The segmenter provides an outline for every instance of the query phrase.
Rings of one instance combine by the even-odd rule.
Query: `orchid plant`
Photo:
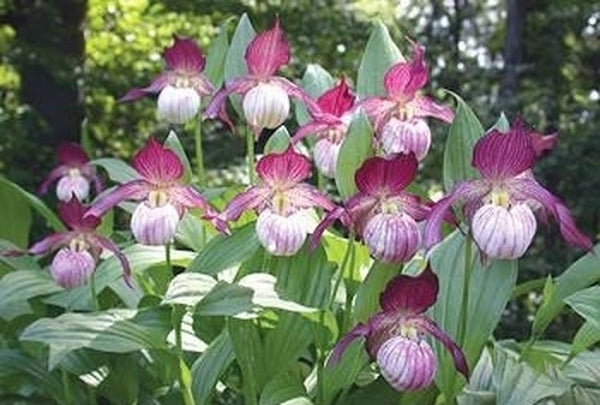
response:
[[[131,164],[109,158],[90,162],[83,148],[73,143],[58,148],[59,164],[40,187],[45,193],[56,180],[60,221],[43,201],[2,178],[0,184],[17,191],[18,205],[27,200],[56,231],[25,249],[3,244],[0,315],[3,327],[0,367],[0,397],[7,393],[44,403],[151,403],[197,405],[213,403],[349,405],[366,403],[423,404],[501,404],[591,404],[600,382],[593,345],[598,339],[598,287],[584,289],[598,280],[598,253],[565,204],[538,181],[533,171],[536,161],[555,147],[557,136],[537,133],[518,118],[510,126],[504,117],[484,134],[468,105],[456,95],[457,111],[424,95],[429,76],[424,46],[408,41],[413,57],[406,61],[382,24],[376,26],[365,56],[357,78],[346,75],[336,83],[323,69],[307,71],[306,89],[278,73],[290,60],[290,47],[278,16],[272,27],[256,35],[245,15],[231,41],[224,40],[205,57],[194,39],[177,36],[162,54],[167,68],[146,87],[130,89],[120,101],[130,101],[158,93],[157,118],[173,125],[164,143],[158,130],[133,157]],[[205,181],[200,134],[203,118],[219,118],[236,128],[225,107],[229,95],[241,96],[240,122],[248,127],[248,184],[216,188]],[[554,217],[565,240],[587,254],[560,276],[517,285],[518,259],[527,254],[540,224]],[[528,342],[500,340],[493,334],[512,296],[542,296]],[[419,168],[426,163],[434,129],[424,120],[430,116],[451,125],[444,158],[444,194],[430,201],[443,182],[435,180],[431,191],[420,185]],[[544,330],[566,303],[587,320],[572,342],[541,342]],[[243,75],[226,79],[218,91],[203,72],[209,57],[216,66],[230,66],[243,56]],[[196,178],[182,142],[188,121],[195,128]],[[262,131],[271,137],[257,160],[253,148]],[[103,192],[97,166],[116,184]],[[322,176],[314,186],[311,157]],[[105,250],[115,256],[98,264]],[[39,256],[57,251],[49,263]],[[21,378],[24,373],[39,382],[39,386]],[[293,110],[291,98],[307,108]],[[96,198],[89,197],[91,181],[96,187]],[[382,90],[377,93],[367,83],[379,83]]]

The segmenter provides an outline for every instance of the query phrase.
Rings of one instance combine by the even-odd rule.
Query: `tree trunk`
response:
[[[525,18],[525,10],[523,0],[507,0],[506,36],[505,40],[504,57],[504,68],[502,81],[499,96],[499,106],[511,115],[517,112],[519,104],[518,96],[519,88],[519,78],[522,68],[522,62],[524,50],[523,34],[523,30]]]

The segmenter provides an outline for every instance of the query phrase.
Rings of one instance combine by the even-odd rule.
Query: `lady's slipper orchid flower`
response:
[[[505,134],[493,129],[478,141],[474,148],[472,164],[481,174],[481,179],[467,180],[455,186],[452,191],[433,207],[426,224],[425,233],[425,246],[430,247],[440,241],[441,219],[456,201],[464,201],[464,211],[470,222],[473,237],[482,252],[491,258],[502,259],[515,259],[521,257],[532,242],[537,226],[536,213],[545,219],[549,213],[558,221],[561,233],[567,242],[588,250],[592,248],[592,241],[578,229],[569,210],[560,199],[553,195],[536,181],[531,169],[536,161],[536,157],[545,149],[551,148],[554,141],[550,136],[545,138],[524,127],[520,120],[516,120],[511,130]]]
[[[131,230],[137,241],[147,245],[163,245],[168,243],[173,239],[178,224],[186,208],[198,207],[204,210],[204,218],[211,220],[220,231],[226,232],[226,225],[217,219],[217,213],[207,202],[202,195],[191,186],[182,184],[182,178],[184,174],[184,168],[176,153],[150,138],[146,146],[139,151],[133,159],[133,166],[142,178],[118,186],[112,193],[100,197],[92,206],[86,215],[99,216],[124,200],[131,200],[140,201],[131,218]]]
[[[89,164],[89,158],[85,151],[76,143],[68,143],[58,146],[56,153],[60,165],[52,170],[40,187],[39,191],[40,195],[46,193],[51,183],[58,180],[56,191],[57,198],[62,201],[69,201],[74,194],[81,202],[88,197],[90,189],[90,182],[93,182],[97,193],[102,192],[102,183],[94,167]]]
[[[313,235],[313,244],[319,238],[323,231],[337,219],[340,219],[353,230],[356,235],[361,236],[370,252],[376,259],[391,263],[408,261],[421,246],[421,232],[418,223],[426,218],[430,209],[418,197],[403,190],[409,185],[416,175],[418,164],[413,153],[408,155],[400,154],[389,159],[378,157],[368,159],[355,174],[355,181],[359,191],[345,203],[345,209],[337,209],[325,217]]]
[[[165,49],[163,56],[167,66],[166,70],[157,77],[149,86],[142,88],[134,88],[128,91],[126,95],[122,97],[120,101],[133,101],[150,94],[158,94],[158,106],[157,115],[159,119],[175,124],[182,124],[188,122],[198,115],[201,103],[201,97],[213,93],[214,87],[204,75],[205,58],[196,42],[192,39],[175,36],[173,45]]]
[[[68,231],[53,234],[36,243],[28,249],[28,253],[36,255],[44,254],[59,248],[50,266],[51,273],[57,284],[69,289],[84,285],[91,276],[96,267],[97,260],[103,249],[112,251],[123,267],[125,280],[128,284],[131,272],[129,264],[125,256],[113,242],[107,238],[98,234],[94,230],[100,223],[100,217],[85,215],[86,209],[74,196],[67,202],[61,202],[58,208],[60,217],[67,227]]]
[[[343,78],[338,85],[327,91],[317,99],[317,103],[319,111],[312,112],[313,120],[299,128],[293,138],[293,142],[297,142],[307,136],[313,134],[317,137],[317,141],[314,147],[314,159],[317,169],[326,176],[332,178],[334,177],[340,148],[348,127],[351,116],[350,111],[354,104],[356,98]]]
[[[383,97],[377,96],[369,97],[359,103],[371,120],[373,124],[383,150],[386,154],[405,153],[414,153],[418,160],[422,160],[429,150],[431,143],[431,133],[424,117],[434,117],[446,122],[451,122],[455,116],[449,108],[436,104],[431,98],[421,95],[420,91],[425,85],[429,78],[428,70],[424,58],[424,47],[414,43],[413,60],[409,62],[400,62],[392,66],[386,73],[384,77],[384,87],[387,95]]]
[[[247,76],[239,77],[227,82],[223,88],[217,92],[204,113],[207,118],[220,118],[226,122],[230,122],[225,111],[225,103],[228,96],[233,93],[243,95],[242,106],[247,123],[252,127],[257,138],[263,128],[277,128],[285,121],[289,114],[290,108],[289,96],[302,100],[307,106],[309,111],[316,108],[315,102],[297,86],[288,80],[275,74],[280,68],[288,63],[290,58],[290,48],[277,17],[274,27],[256,36],[249,44],[245,53],[245,58],[248,72]]]
[[[370,318],[366,324],[360,323],[338,342],[334,348],[329,363],[336,364],[350,343],[358,338],[366,337],[366,348],[371,358],[376,361],[384,378],[396,389],[402,391],[418,390],[429,386],[434,379],[437,368],[437,359],[429,343],[424,339],[424,335],[428,334],[439,340],[452,355],[456,369],[467,378],[469,374],[468,366],[463,352],[451,338],[432,320],[424,312],[436,302],[438,291],[438,278],[428,266],[421,274],[415,277],[404,275],[398,275],[390,281],[380,296],[380,305],[382,310]]]
[[[296,253],[302,246],[308,233],[312,231],[307,224],[306,210],[313,207],[321,207],[328,211],[334,209],[335,205],[310,184],[302,182],[310,176],[311,167],[308,158],[294,151],[293,147],[289,146],[286,152],[269,154],[258,161],[256,169],[262,184],[250,188],[234,197],[228,204],[221,214],[221,218],[227,221],[237,220],[245,210],[254,209],[259,213],[256,228],[257,235],[261,243],[269,253],[278,256],[290,256]]]

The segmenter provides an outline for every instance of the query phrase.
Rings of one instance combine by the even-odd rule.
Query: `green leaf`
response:
[[[252,302],[261,308],[279,309],[291,312],[305,313],[310,312],[316,312],[317,308],[309,307],[290,300],[283,299],[275,289],[277,282],[277,278],[271,274],[263,273],[252,273],[241,278],[238,283],[241,286],[253,290]]]
[[[486,343],[501,317],[516,282],[518,266],[516,261],[499,260],[491,261],[484,267],[478,256],[474,243],[472,243],[470,262],[472,273],[469,288],[468,306],[465,338],[464,342],[457,342],[462,348],[471,370],[476,363]],[[437,302],[433,308],[432,315],[440,327],[452,338],[456,341],[460,323],[460,309],[465,273],[465,237],[456,230],[437,247],[431,258],[431,266],[438,276],[440,288]],[[436,383],[447,399],[454,398],[464,383],[464,378],[456,373],[452,360],[443,346],[437,341],[433,344],[440,359],[440,366],[436,379]]]
[[[184,182],[189,183],[192,177],[192,170],[190,162],[184,149],[180,141],[176,132],[171,130],[168,135],[164,142],[164,146],[169,149],[176,153],[184,167]]]
[[[253,222],[233,230],[231,236],[218,235],[212,239],[190,265],[187,271],[205,273],[213,276],[223,270],[230,268],[247,260],[253,256],[261,246],[255,232],[255,223]]]
[[[213,277],[203,274],[186,272],[178,275],[171,281],[162,302],[164,304],[178,304],[190,306],[194,306],[204,298],[218,283]]]
[[[90,161],[89,164],[102,167],[107,173],[110,179],[115,182],[122,184],[134,180],[139,179],[139,175],[135,169],[122,160],[114,158],[101,158]]]
[[[600,326],[600,286],[595,286],[576,292],[563,300],[567,304],[576,312],[586,320],[590,322],[597,322]]]
[[[22,194],[14,192],[14,188],[5,182],[0,182],[0,212],[3,212],[0,216],[0,238],[6,239],[12,242],[20,248],[26,249],[29,244],[29,232],[32,222],[32,214],[26,198]]]
[[[227,329],[232,341],[235,357],[242,372],[243,383],[246,388],[245,391],[254,394],[258,399],[258,395],[267,380],[266,370],[264,365],[264,361],[267,357],[263,349],[258,329],[252,321],[229,318],[227,322]]]
[[[381,95],[385,94],[383,83],[383,78],[388,69],[395,63],[405,60],[400,51],[390,36],[388,29],[381,21],[377,21],[371,33],[364,52],[358,69],[357,80],[357,93],[360,99],[370,96]]]
[[[357,192],[354,176],[357,170],[372,153],[372,144],[373,132],[370,124],[365,114],[362,112],[355,116],[351,122],[346,136],[340,148],[336,169],[335,180],[340,196],[345,200]]]
[[[591,346],[596,343],[600,341],[600,326],[597,320],[593,321],[588,321],[583,324],[579,329],[573,339],[571,353],[572,356],[575,356]]]
[[[57,232],[65,230],[65,227],[58,217],[36,196],[28,192],[16,184],[2,176],[0,176],[0,187],[4,190],[9,191],[24,198],[30,206],[32,208],[40,214],[46,221],[48,226]]]
[[[196,252],[200,252],[204,249],[204,245],[203,241],[206,237],[205,233],[208,227],[205,228],[204,222],[191,211],[186,211],[178,225],[175,237],[178,242],[192,249]]]
[[[41,270],[40,266],[33,258],[33,257],[27,254],[13,256],[3,254],[4,252],[11,251],[19,251],[20,249],[11,242],[6,240],[0,239],[0,263],[1,263],[14,270],[20,270],[24,269],[31,270]]]
[[[224,21],[219,28],[219,33],[216,38],[214,38],[208,50],[206,57],[206,62],[204,70],[204,74],[215,87],[218,88],[223,84],[224,78],[224,72],[225,62],[228,50],[229,44],[227,33],[227,27],[233,18],[229,18]]]
[[[449,92],[457,101],[457,107],[455,117],[450,127],[446,144],[443,163],[443,180],[446,191],[451,190],[454,184],[467,179],[477,178],[479,175],[475,169],[471,167],[472,153],[474,146],[480,137],[484,135],[484,130],[478,118],[466,103],[455,93]]]
[[[283,153],[287,149],[291,142],[290,134],[285,126],[281,126],[270,136],[264,147],[264,154],[275,153]]]
[[[280,372],[271,379],[265,386],[260,396],[259,405],[274,405],[287,404],[289,405],[291,400],[301,401],[301,399],[305,399],[307,404],[312,404],[306,397],[307,393],[302,383],[302,377],[297,373],[290,372],[284,373]],[[293,402],[299,404],[302,402]]]
[[[26,303],[31,298],[63,291],[63,289],[56,284],[48,272],[41,270],[20,270],[6,274],[0,281],[0,313],[4,313],[14,305],[20,303]]]
[[[98,393],[109,400],[114,404],[121,405],[129,405],[137,403],[140,387],[140,377],[139,369],[136,358],[130,355],[121,354],[120,356],[116,357],[110,362],[109,371],[107,376],[98,387]],[[122,383],[127,380],[126,384]]]
[[[331,74],[318,64],[308,64],[305,72],[301,80],[301,86],[305,91],[309,95],[316,100],[320,96],[327,90],[333,87],[335,83],[335,81]],[[312,120],[306,108],[303,103],[297,102],[295,104],[295,114],[298,125],[303,125]]]
[[[540,336],[550,323],[554,317],[556,317],[564,307],[564,300],[571,295],[580,290],[600,280],[600,274],[597,269],[600,268],[600,245],[596,245],[593,251],[588,253],[582,257],[573,264],[558,277],[555,280],[554,292],[549,300],[543,302],[535,316],[532,328],[532,335],[535,337]]]
[[[361,338],[350,344],[344,353],[339,363],[324,368],[324,398],[323,403],[327,404],[332,403],[333,399],[337,397],[341,391],[353,385],[359,373],[368,362],[368,358],[364,347],[364,343]]]
[[[166,335],[170,328],[168,316],[155,310],[141,311],[126,309],[112,309],[107,311],[95,313],[66,313],[55,318],[42,318],[29,325],[21,334],[20,339],[26,341],[37,341],[51,346],[56,345],[73,350],[85,347],[105,352],[118,353],[125,353],[143,349],[149,349],[166,348]]]
[[[510,129],[510,123],[507,118],[503,111],[500,116],[496,122],[489,130],[490,131],[495,129],[503,133],[507,133]]]
[[[232,37],[225,61],[224,68],[224,78],[226,83],[230,80],[247,74],[247,67],[245,57],[246,48],[256,35],[256,33],[246,13],[244,13],[240,19]],[[232,96],[230,99],[234,108],[239,115],[242,115],[240,96]]]
[[[235,284],[230,284],[223,282],[219,282],[196,306],[195,313],[204,316],[233,316],[252,311],[253,307],[252,298],[253,293],[250,289],[239,286]]]
[[[194,363],[191,370],[192,376],[192,390],[194,398],[197,404],[208,404],[214,388],[219,378],[229,366],[234,359],[233,343],[226,329],[224,329],[211,343],[206,350]]]

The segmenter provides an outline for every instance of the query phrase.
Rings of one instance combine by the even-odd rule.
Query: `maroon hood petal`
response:
[[[263,77],[271,76],[281,67],[289,62],[290,56],[290,48],[284,33],[280,26],[279,18],[277,17],[273,28],[263,32],[255,37],[249,44],[246,50],[245,57],[249,73],[256,76]]]
[[[65,143],[58,146],[56,152],[57,157],[62,166],[63,165],[75,167],[85,165],[90,160],[87,154],[79,144],[72,142],[70,143]]]
[[[132,165],[143,178],[154,184],[161,184],[173,182],[181,178],[184,172],[184,167],[176,153],[170,149],[166,148],[151,137],[144,148],[143,148],[134,156]]]
[[[205,63],[205,58],[196,42],[189,38],[182,37],[175,35],[174,38],[174,44],[171,46],[164,49],[163,56],[165,61],[169,69],[186,72],[187,73],[197,73],[203,70]]]
[[[416,92],[424,86],[428,80],[428,73],[427,66],[424,60],[424,56],[425,48],[418,44],[413,44],[413,60],[409,62],[401,62],[394,65],[387,71],[384,77],[384,86],[389,97],[393,99],[409,100],[413,98]]]
[[[311,165],[309,159],[305,156],[296,152],[291,144],[284,153],[275,153],[267,154],[259,160],[256,166],[256,170],[259,177],[268,185],[294,184],[306,179],[311,176]]]
[[[387,285],[385,289],[380,296],[380,305],[384,312],[400,312],[414,314],[418,314],[423,312],[435,303],[439,288],[438,279],[429,266],[417,276],[399,275],[393,278]]]
[[[355,181],[358,188],[361,192],[371,195],[394,195],[399,193],[412,182],[417,172],[418,164],[417,160],[414,154],[399,154],[390,159],[379,157],[375,157],[367,159],[355,174]]]
[[[59,215],[63,222],[71,229],[80,231],[91,230],[95,229],[100,223],[100,218],[92,215],[85,215],[87,211],[87,207],[80,202],[74,194],[68,202],[59,202],[58,209]]]
[[[535,152],[532,146],[531,138],[522,134],[520,129],[511,129],[511,131],[505,134],[497,130],[492,130],[478,141],[475,146],[473,152],[472,166],[478,169],[481,174],[487,179],[504,179],[514,177],[532,167],[536,160]]]
[[[336,86],[328,90],[318,98],[317,103],[321,110],[324,112],[340,117],[351,109],[355,103],[356,97],[347,84],[343,77]]]
[[[524,135],[530,137],[532,146],[535,152],[536,157],[539,157],[545,153],[553,149],[556,145],[558,140],[557,138],[558,134],[556,133],[545,135],[539,133],[530,128],[527,127],[525,123],[519,115],[513,121],[512,129]]]

